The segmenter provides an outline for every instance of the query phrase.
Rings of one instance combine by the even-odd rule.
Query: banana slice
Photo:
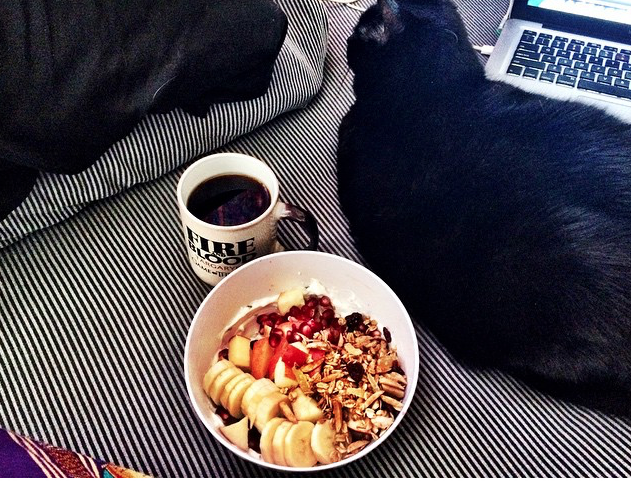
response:
[[[285,395],[277,391],[272,391],[260,400],[256,408],[254,423],[255,427],[261,432],[265,426],[270,420],[278,415],[280,409],[279,404],[283,401],[288,401],[288,397]]]
[[[251,403],[252,397],[264,386],[270,386],[275,384],[269,379],[267,378],[260,378],[253,383],[245,392],[241,404],[241,409],[246,416],[248,412],[248,407]]]
[[[272,419],[266,423],[261,433],[260,442],[260,447],[261,453],[263,460],[270,463],[274,463],[273,450],[272,440],[277,429],[285,420],[277,417]]]
[[[249,378],[254,379],[251,375],[247,373],[241,373],[230,380],[226,385],[220,397],[220,401],[221,405],[228,409],[228,401],[230,393],[231,393],[236,385],[243,380]]]
[[[238,375],[243,372],[239,368],[233,367],[229,367],[229,368],[221,372],[216,378],[210,388],[208,393],[215,404],[219,404],[220,397],[222,393],[229,381]]]
[[[314,424],[307,421],[300,421],[293,425],[285,437],[284,448],[284,454],[286,465],[293,467],[311,467],[317,464],[317,459],[311,447],[311,442],[312,432],[314,428]]]
[[[294,424],[288,421],[283,421],[277,428],[274,434],[272,441],[272,452],[273,462],[278,465],[283,466],[287,466],[285,455],[285,442],[287,433],[290,431]]]
[[[340,459],[334,445],[335,431],[332,425],[332,421],[329,420],[322,423],[315,424],[311,436],[311,447],[318,462],[322,464],[330,464]]]
[[[237,383],[229,394],[228,401],[227,405],[224,405],[228,410],[232,416],[238,419],[244,416],[244,414],[241,409],[242,400],[245,393],[250,386],[255,382],[253,377],[250,374],[248,378],[244,378],[238,383]]]
[[[246,392],[242,401],[241,408],[244,414],[249,417],[252,424],[253,424],[255,420],[256,410],[261,399],[268,394],[275,391],[279,391],[279,388],[270,380],[266,378],[261,378],[253,383],[251,387]],[[264,381],[266,382],[259,382]]]
[[[226,359],[222,359],[210,367],[204,377],[203,382],[203,387],[205,392],[209,395],[209,390],[212,384],[218,375],[223,371],[231,367],[235,367],[233,363],[232,363]]]

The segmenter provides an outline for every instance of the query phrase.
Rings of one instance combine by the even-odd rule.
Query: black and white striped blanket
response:
[[[237,458],[217,444],[196,418],[188,401],[183,377],[182,358],[187,331],[194,312],[209,290],[189,269],[181,239],[174,191],[183,167],[173,172],[88,207],[69,220],[35,234],[0,251],[0,425],[35,438],[160,476],[277,476],[283,473],[268,471]],[[324,475],[349,477],[452,476],[631,476],[631,427],[628,423],[551,399],[496,371],[474,372],[456,364],[429,333],[417,329],[421,358],[421,373],[415,401],[397,430],[384,445],[358,462]],[[265,160],[280,177],[282,199],[311,209],[320,221],[322,250],[363,262],[352,242],[336,196],[335,148],[338,123],[352,102],[351,77],[345,63],[345,41],[360,14],[346,6],[314,0],[282,0],[282,4],[297,29],[302,22],[322,22],[328,15],[329,32],[322,90],[305,109],[288,113],[221,148],[253,155]],[[155,121],[165,136],[159,146],[182,155],[203,139],[207,128],[197,124],[188,136],[168,134],[183,120],[176,115],[167,120],[149,120],[139,127],[137,141],[114,150],[118,162],[133,153],[151,156],[149,130]],[[507,8],[507,0],[457,1],[474,43],[493,43],[495,27]],[[287,245],[302,245],[301,231],[290,226],[281,232]],[[235,121],[217,112],[218,126]],[[252,116],[265,116],[253,107]],[[122,179],[132,174],[121,170]]]

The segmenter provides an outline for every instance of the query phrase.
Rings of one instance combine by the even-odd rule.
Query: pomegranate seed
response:
[[[380,338],[381,336],[381,334],[379,330],[377,328],[370,333],[373,338]]]
[[[273,327],[274,325],[273,321],[271,319],[267,318],[261,322],[261,326],[263,327],[266,326]]]
[[[272,322],[274,326],[275,325],[282,321],[282,317],[277,313],[271,313],[269,314],[269,318]]]
[[[280,343],[283,337],[283,332],[280,328],[275,328],[271,330],[269,338],[269,344],[274,348],[276,348]]]
[[[318,300],[315,296],[310,298],[309,299],[306,303],[306,305],[310,308],[314,308],[318,306]]]
[[[392,340],[390,331],[385,327],[383,329],[384,340],[385,339],[387,343],[390,343],[391,341]]]
[[[331,328],[329,331],[328,340],[330,343],[336,345],[338,342],[341,334],[339,329],[335,328]]]
[[[315,308],[309,306],[305,304],[301,309],[301,313],[309,318],[313,318],[315,315]]]
[[[293,317],[297,317],[301,314],[301,310],[300,307],[296,306],[292,306],[289,311],[289,315]]]
[[[330,308],[327,308],[329,309],[325,309],[321,314],[321,318],[323,319],[330,320],[335,316],[334,310]]]
[[[218,355],[219,359],[220,360],[224,359],[228,359],[228,352],[229,352],[227,348],[222,350],[221,350]]]
[[[328,307],[331,306],[331,301],[329,297],[327,296],[322,296],[320,299],[320,305],[324,307]]]
[[[313,337],[313,329],[307,322],[303,322],[299,327],[298,329],[299,333],[310,339]]]
[[[321,331],[323,327],[321,322],[318,321],[313,319],[311,319],[307,321],[307,326],[308,324],[311,328],[313,332],[317,332]]]
[[[228,425],[233,423],[237,420],[231,416],[228,410],[221,406],[218,406],[216,410],[216,414],[221,418],[225,425]]]
[[[257,452],[260,452],[260,438],[261,436],[257,429],[253,428],[248,431],[248,447],[253,450]]]
[[[297,342],[299,342],[303,339],[302,338],[298,333],[293,331],[289,331],[286,336],[289,343]]]
[[[358,330],[363,333],[366,332],[367,328],[367,326],[366,325],[362,323],[357,327],[357,331]]]
[[[262,314],[258,316],[257,317],[257,323],[260,324],[262,324],[264,320],[265,321],[269,319],[269,316],[266,314]]]

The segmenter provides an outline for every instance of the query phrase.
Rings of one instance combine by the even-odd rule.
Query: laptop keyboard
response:
[[[631,50],[622,49],[601,43],[594,43],[562,36],[556,36],[525,29],[507,71],[508,74],[546,83],[552,83],[569,88],[573,88],[631,100]]]

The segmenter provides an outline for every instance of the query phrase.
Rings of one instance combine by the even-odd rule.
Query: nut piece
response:
[[[385,396],[385,395],[381,397],[382,401],[392,406],[395,410],[399,411],[403,408],[403,404],[399,401],[388,396]]]
[[[295,424],[298,423],[298,419],[296,417],[287,401],[283,401],[279,403],[280,410],[287,420]]]

